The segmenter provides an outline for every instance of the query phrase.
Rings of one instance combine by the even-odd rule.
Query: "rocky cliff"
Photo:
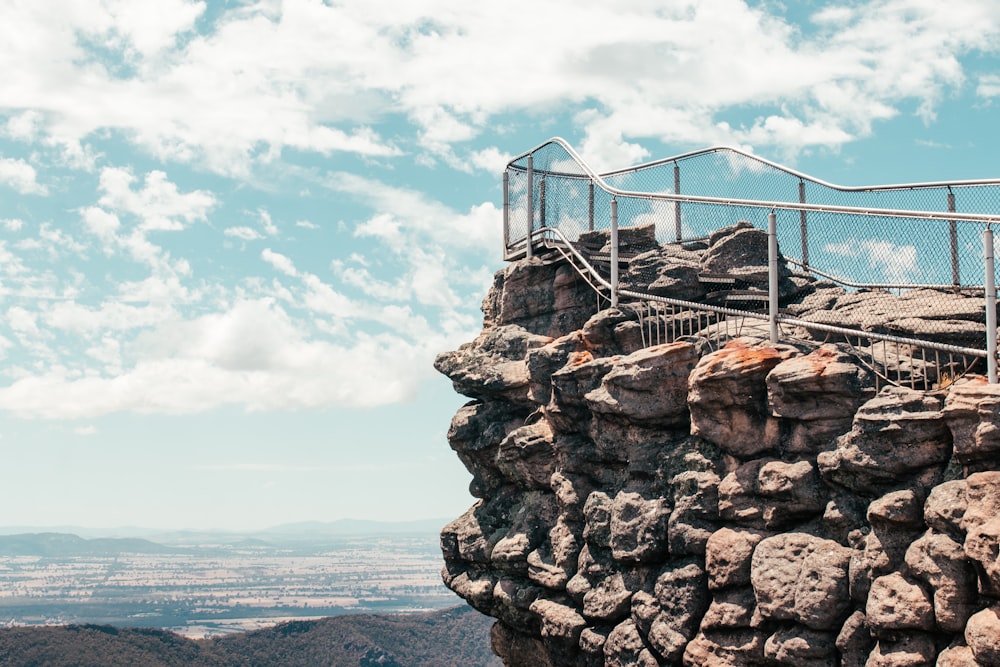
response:
[[[596,297],[567,265],[535,258],[510,265],[498,275],[484,303],[484,330],[476,340],[438,358],[435,364],[470,401],[454,415],[448,441],[472,475],[471,493],[480,500],[441,532],[445,583],[473,607],[498,619],[493,630],[493,648],[509,666],[624,665],[1000,666],[1000,388],[978,377],[940,378],[930,391],[884,385],[878,392],[873,374],[844,349],[796,334],[794,344],[769,345],[748,326],[733,340],[717,327],[662,345],[645,346],[635,306],[597,311]],[[802,318],[850,323],[852,317],[883,330],[981,332],[982,302],[954,295],[946,310],[921,308],[922,290],[895,296],[873,292],[847,292],[785,270],[782,275],[783,307]],[[626,278],[649,290],[693,300],[706,296],[696,277],[707,270],[751,275],[762,262],[756,229],[726,229],[701,247],[638,247]],[[724,251],[733,235],[748,235],[737,253]],[[889,300],[903,300],[910,317],[900,318]]]

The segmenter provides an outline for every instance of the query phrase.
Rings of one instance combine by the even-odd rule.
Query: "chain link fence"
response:
[[[817,337],[830,337],[830,328],[852,331],[867,338],[859,346],[895,337],[919,341],[941,350],[987,351],[985,286],[988,281],[983,231],[1000,219],[1000,180],[842,188],[735,149],[715,148],[596,175],[563,140],[554,139],[511,161],[505,173],[505,251],[508,259],[532,252],[528,238],[542,229],[557,229],[560,237],[604,261],[620,260],[623,293],[670,301],[685,301],[757,315],[767,308],[767,256],[762,234],[772,213],[781,256],[780,297],[781,317]],[[743,231],[729,239],[723,231],[738,224]],[[612,199],[617,207],[616,231],[612,235]],[[719,244],[725,245],[725,259],[719,259]]]

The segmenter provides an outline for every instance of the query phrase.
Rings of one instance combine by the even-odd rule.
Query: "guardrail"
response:
[[[610,238],[610,301],[616,307],[621,296],[709,310],[711,306],[621,289],[619,277],[619,229],[653,223],[660,243],[685,243],[744,219],[769,232],[768,318],[771,341],[779,341],[778,324],[784,323],[809,329],[986,358],[989,381],[997,382],[996,299],[992,225],[1000,220],[1000,179],[989,179],[858,187],[835,186],[734,148],[716,147],[603,174],[596,174],[565,141],[556,137],[511,160],[504,173],[504,259],[533,255],[536,239],[555,232],[569,246],[585,231],[607,230]],[[807,270],[852,288],[904,290],[931,287],[940,289],[942,302],[952,297],[946,290],[982,290],[984,297],[986,336],[981,348],[808,322],[782,315],[778,308],[778,246],[800,250],[799,258],[785,253],[784,258]],[[934,202],[943,202],[943,211],[932,208]],[[740,311],[742,315],[756,317],[760,314]]]

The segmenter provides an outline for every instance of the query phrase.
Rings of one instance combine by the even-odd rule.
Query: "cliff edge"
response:
[[[597,298],[568,265],[536,258],[512,264],[498,274],[484,304],[484,330],[476,340],[437,358],[435,365],[471,401],[456,413],[447,437],[472,476],[471,493],[480,500],[441,532],[445,583],[473,607],[496,618],[492,647],[508,666],[759,665],[870,667],[1000,665],[1000,388],[975,375],[937,378],[931,390],[885,385],[848,349],[795,334],[789,344],[770,345],[750,322],[738,330],[694,327],[673,342],[651,346],[635,305],[597,311]],[[882,317],[883,330],[952,329],[957,336],[979,334],[983,307],[980,300],[954,295],[945,312],[921,310],[921,293],[850,292],[783,270],[783,306],[799,318],[833,322]],[[642,288],[691,300],[706,296],[695,275],[710,262],[729,262],[728,271],[752,273],[761,257],[726,255],[727,238],[755,231],[732,227],[698,248],[640,247],[631,266],[654,266],[654,271],[626,273],[625,281],[651,275]],[[887,299],[901,300],[912,317],[902,320],[883,307]]]

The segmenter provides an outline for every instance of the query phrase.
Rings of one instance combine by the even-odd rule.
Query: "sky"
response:
[[[598,171],[717,145],[733,145],[841,185],[1000,177],[1000,1],[746,2],[735,0],[550,0],[474,2],[463,0],[154,0],[9,0],[0,5],[0,337],[0,526],[86,526],[248,530],[297,521],[449,519],[469,507],[468,476],[444,437],[462,398],[431,367],[435,355],[474,338],[481,326],[480,304],[495,271],[501,269],[501,176],[506,161],[553,136],[563,136]]]

